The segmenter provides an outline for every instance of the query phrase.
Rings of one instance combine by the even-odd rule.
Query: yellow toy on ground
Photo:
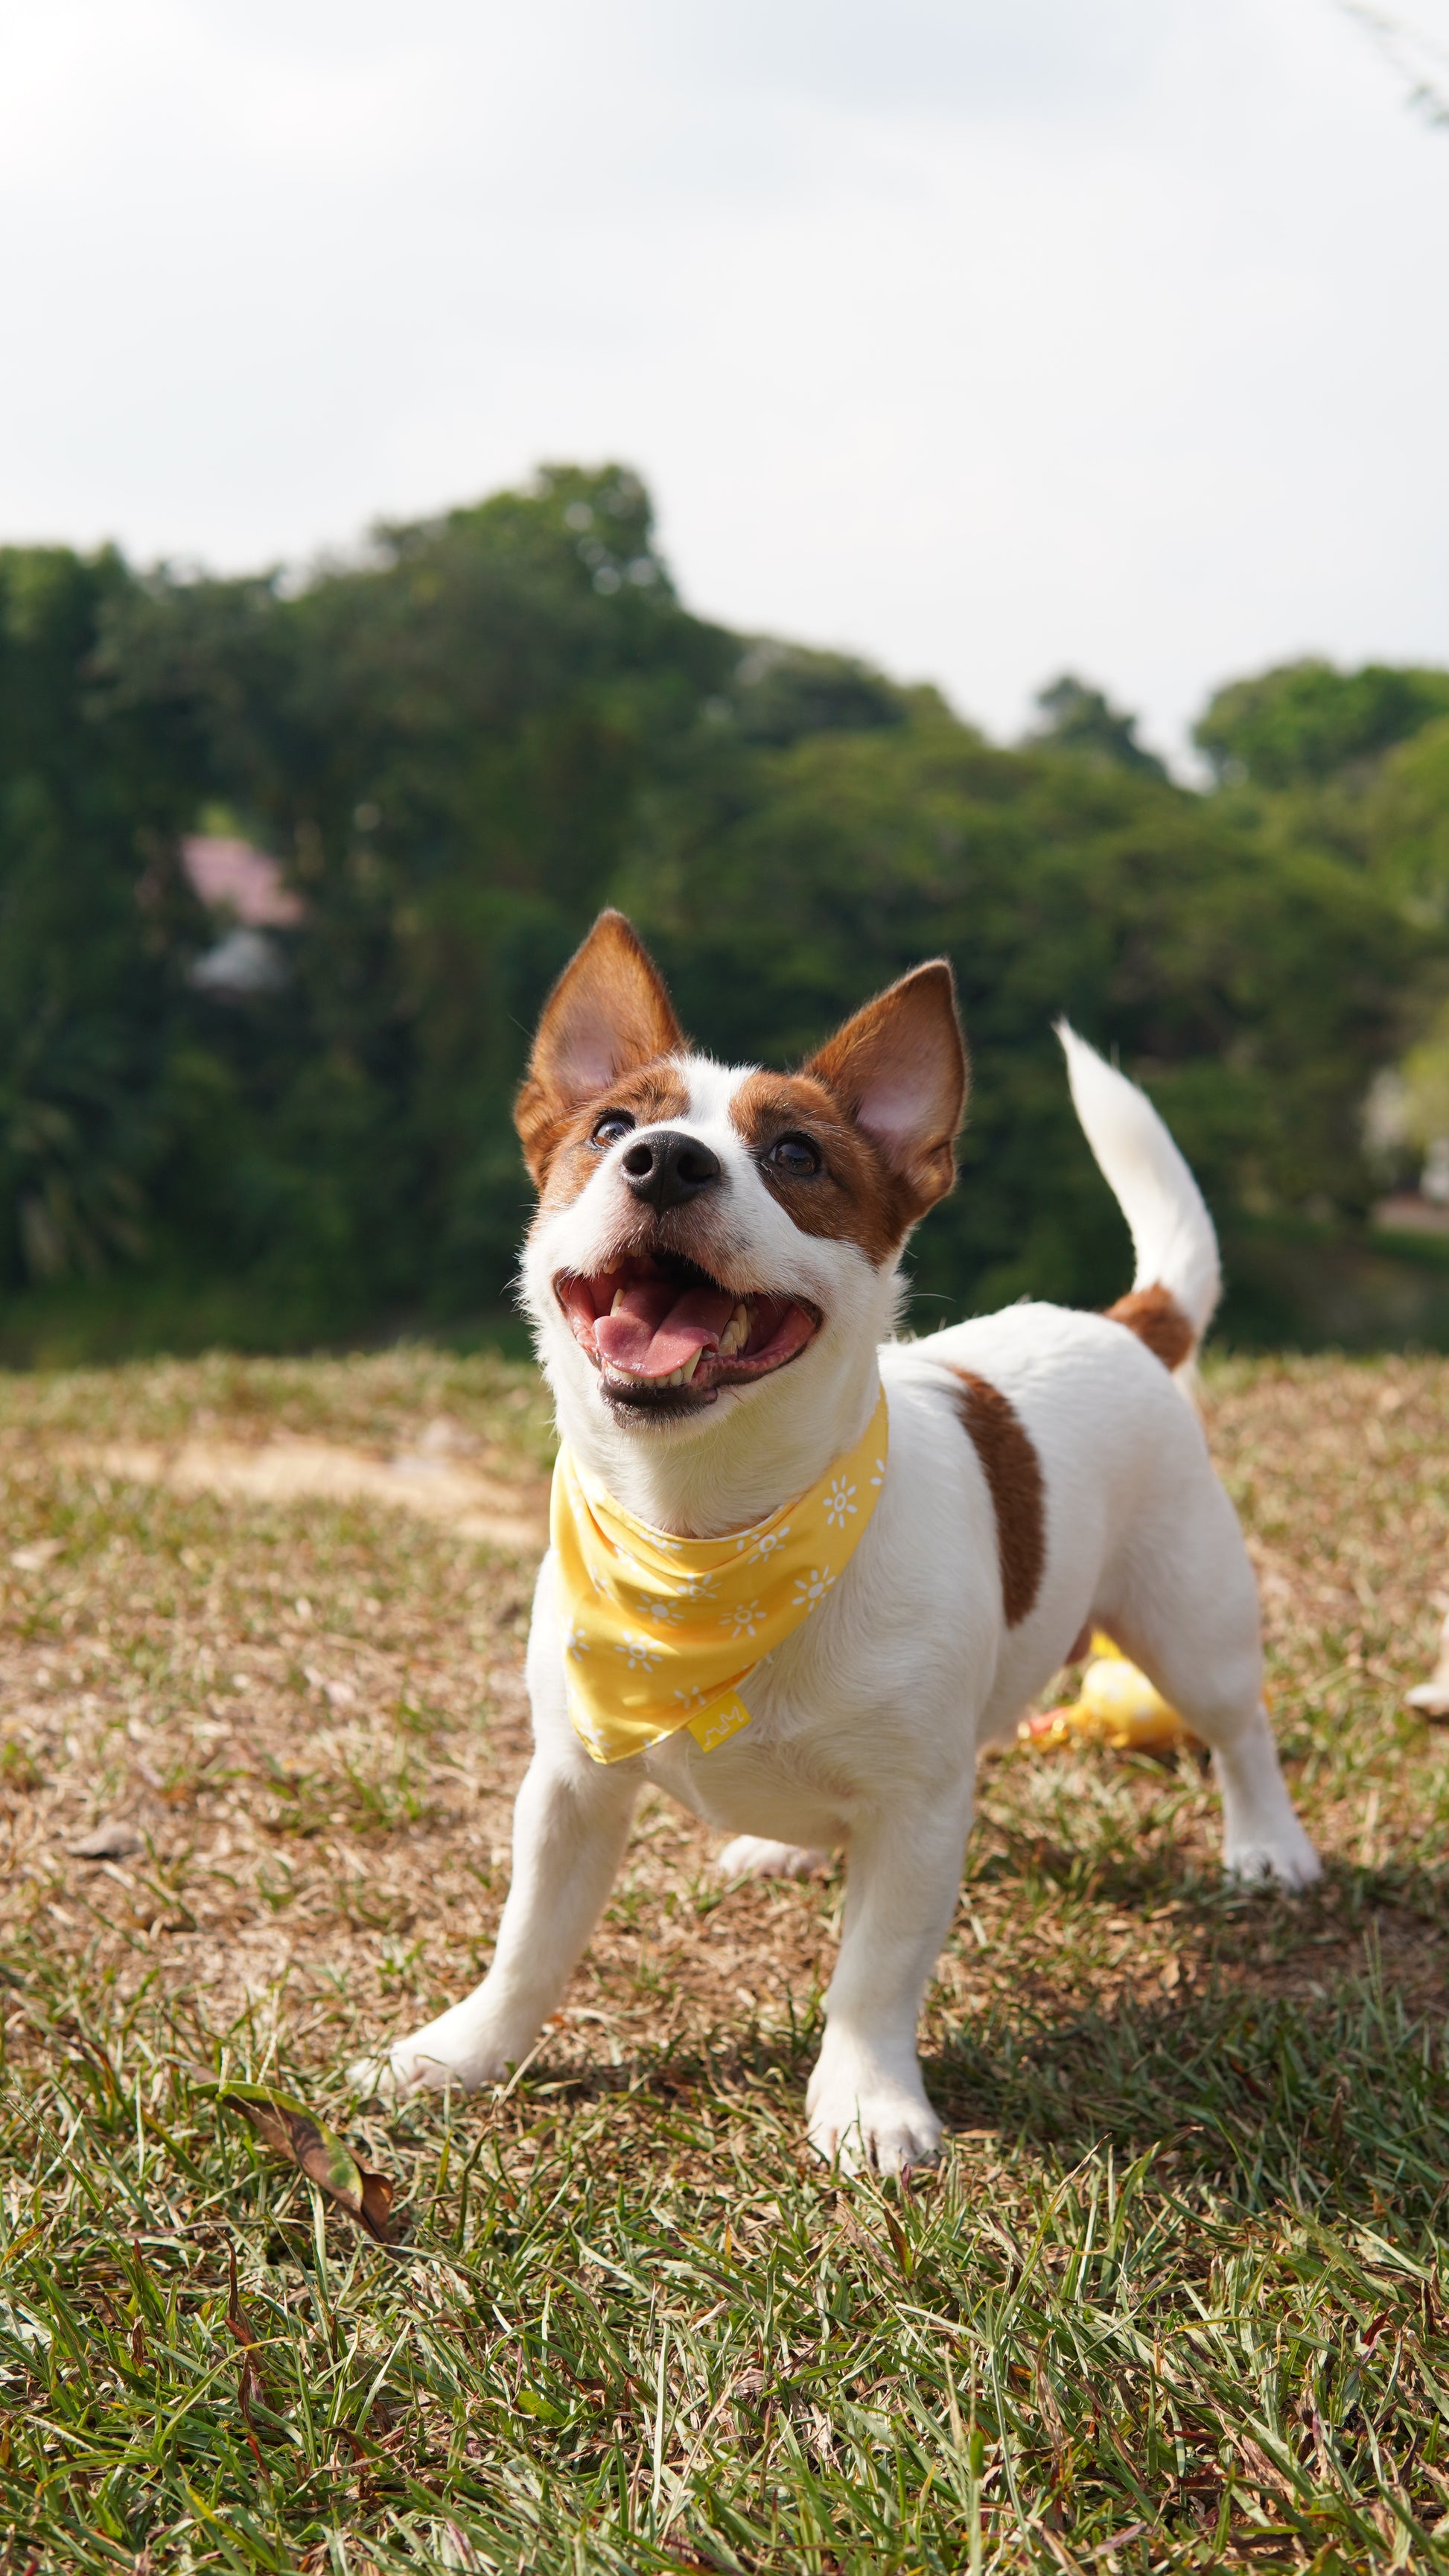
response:
[[[1102,1744],[1117,1750],[1170,1751],[1193,1741],[1182,1719],[1147,1678],[1104,1633],[1093,1633],[1090,1659],[1083,1672],[1077,1699],[1053,1710],[1022,1719],[1018,1740],[1038,1750],[1055,1750],[1083,1741]]]

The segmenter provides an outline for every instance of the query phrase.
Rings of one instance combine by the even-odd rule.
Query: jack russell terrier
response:
[[[1094,1627],[1108,1632],[1214,1751],[1229,1873],[1301,1889],[1320,1868],[1287,1794],[1264,1709],[1256,1586],[1242,1537],[1181,1386],[1219,1293],[1217,1245],[1199,1189],[1146,1096],[1061,1026],[1076,1113],[1133,1233],[1137,1284],[1105,1316],[1028,1303],[909,1342],[891,1340],[910,1230],[952,1186],[968,1076],[949,965],[927,962],[869,1003],[794,1075],[720,1065],[689,1050],[660,976],[624,917],[606,911],[564,971],[544,1009],[515,1117],[539,1202],[522,1261],[522,1288],[563,1437],[527,1658],[536,1750],[515,1805],[513,1876],[490,1973],[469,1997],[354,2073],[366,2091],[487,2086],[524,2058],[559,1999],[611,1889],[641,1787],[651,1781],[731,1839],[719,1865],[730,1876],[795,1873],[833,1846],[848,1854],[844,1928],[807,2100],[808,2138],[825,2159],[894,2172],[933,2158],[942,2136],[917,2063],[917,2014],[958,1895],[980,1746],[1002,1738]]]

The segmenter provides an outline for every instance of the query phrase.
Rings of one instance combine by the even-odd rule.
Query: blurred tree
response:
[[[348,1328],[380,1309],[468,1310],[506,1295],[526,1196],[507,1114],[528,1018],[616,866],[634,807],[739,662],[737,641],[682,612],[653,543],[650,503],[634,475],[612,467],[545,471],[531,495],[506,493],[431,523],[379,529],[362,564],[327,570],[298,593],[278,581],[149,583],[116,600],[98,659],[98,684],[117,717],[145,714],[169,740],[195,800],[220,799],[268,846],[284,851],[306,911],[282,992],[200,1008],[186,1079],[198,1147],[174,1165],[193,1235],[219,1257],[253,1266],[270,1295]],[[228,1150],[218,1159],[201,1141],[225,1129]]]
[[[84,559],[60,548],[0,549],[0,1279],[55,1279],[142,1250],[150,1185],[166,1152],[165,1089],[178,982],[171,951],[193,918],[167,840],[190,808],[189,783],[175,776],[143,715],[112,725],[98,720],[89,687],[101,625],[134,584],[114,551]]]
[[[10,1282],[123,1258],[161,1279],[236,1282],[261,1335],[292,1341],[497,1310],[529,1203],[508,1110],[542,992],[601,902],[623,901],[656,944],[703,1042],[727,1055],[797,1055],[890,975],[940,948],[955,958],[977,1070],[962,1189],[919,1239],[923,1320],[1025,1291],[1094,1299],[1121,1287],[1127,1257],[1119,1220],[1076,1132],[1049,1023],[1061,1009],[1148,1081],[1201,1172],[1232,1250],[1258,1227],[1355,1225],[1370,1195],[1358,1114],[1371,1080],[1427,1027],[1449,979],[1449,676],[1301,667],[1221,692],[1203,730],[1228,783],[1206,798],[1172,785],[1125,715],[1076,679],[1044,692],[1045,730],[1015,751],[990,745],[928,689],[901,690],[853,658],[725,632],[682,607],[656,548],[647,493],[625,468],[549,468],[530,489],[374,535],[365,553],[303,582],[135,577],[116,556],[20,551],[0,557],[0,1266]],[[276,973],[245,993],[196,975],[214,933],[176,867],[177,836],[215,808],[284,861],[304,917],[274,937]]]
[[[921,1235],[917,1258],[922,1294],[959,1312],[1027,1292],[1081,1299],[1118,1293],[1126,1256],[1120,1221],[1076,1129],[1050,1024],[1060,1011],[1149,1082],[1230,1233],[1238,1218],[1313,1212],[1359,1215],[1372,1192],[1360,1141],[1359,1106],[1372,1070],[1393,1048],[1416,941],[1407,923],[1356,871],[1314,851],[1270,855],[1259,838],[1221,822],[1210,803],[1146,773],[1046,747],[1001,751],[958,722],[931,691],[914,692],[900,725],[844,739],[821,735],[753,757],[747,788],[736,769],[659,807],[618,889],[670,968],[685,1017],[726,1058],[802,1053],[869,988],[943,949],[955,962],[974,1069],[962,1188]]]
[[[1105,694],[1070,675],[1065,675],[1039,693],[1036,702],[1044,720],[1035,738],[1076,755],[1136,770],[1162,780],[1167,774],[1164,764],[1137,741],[1137,719],[1112,707]]]
[[[1354,764],[1372,760],[1449,711],[1449,672],[1372,665],[1344,674],[1325,660],[1305,659],[1229,685],[1215,694],[1193,733],[1220,780],[1277,789],[1322,782]]]

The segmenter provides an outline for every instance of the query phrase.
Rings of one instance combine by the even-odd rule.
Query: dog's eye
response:
[[[601,1148],[610,1146],[633,1129],[636,1123],[632,1115],[622,1110],[612,1110],[603,1114],[595,1124],[592,1141]]]
[[[767,1159],[777,1170],[792,1178],[813,1176],[821,1170],[822,1159],[818,1150],[807,1136],[792,1133],[779,1138],[769,1150]]]

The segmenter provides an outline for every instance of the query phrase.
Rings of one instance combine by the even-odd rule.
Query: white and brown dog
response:
[[[516,1119],[540,1199],[523,1260],[523,1292],[565,1440],[584,1469],[651,1528],[700,1540],[750,1528],[809,1487],[862,1435],[883,1380],[888,1402],[889,1464],[873,1517],[832,1595],[749,1678],[750,1725],[708,1752],[686,1731],[606,1767],[591,1759],[568,1714],[552,1555],[540,1571],[527,1664],[536,1749],[516,1804],[513,1875],[491,1971],[476,1992],[355,2073],[368,2089],[487,2085],[524,2057],[560,1998],[608,1894],[646,1780],[728,1835],[726,1873],[787,1873],[824,1847],[847,1852],[845,1925],[807,2100],[809,2138],[824,2157],[895,2170],[933,2157],[942,2131],[922,2087],[915,2032],[924,1989],[956,1904],[980,1746],[1003,1736],[1095,1625],[1111,1633],[1215,1752],[1230,1873],[1304,1887],[1320,1866],[1289,1801],[1263,1707],[1256,1582],[1194,1411],[1170,1373],[1191,1359],[1219,1290],[1213,1227],[1186,1164],[1143,1094],[1062,1028],[1077,1114],[1134,1235],[1137,1286],[1106,1317],[1029,1303],[910,1342],[892,1341],[906,1237],[951,1184],[967,1074],[948,965],[927,963],[871,1002],[794,1076],[722,1066],[688,1050],[659,975],[623,917],[606,912],[562,975],[544,1010]]]

